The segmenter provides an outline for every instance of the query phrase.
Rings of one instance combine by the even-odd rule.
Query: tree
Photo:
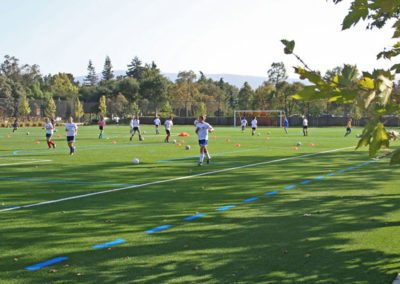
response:
[[[240,90],[238,96],[238,100],[239,108],[242,110],[246,110],[249,106],[251,98],[254,96],[254,91],[248,83],[249,82],[245,82],[243,86]]]
[[[69,74],[63,73],[58,73],[52,77],[50,83],[50,89],[54,96],[59,98],[66,99],[74,99],[77,97],[79,89],[71,80],[71,77],[67,75]]]
[[[103,70],[102,73],[102,79],[105,81],[109,81],[113,79],[114,77],[114,73],[113,75],[111,60],[109,56],[106,56],[106,57]]]
[[[80,98],[76,98],[75,105],[75,118],[80,121],[81,117],[83,117],[84,113],[83,107],[79,99]]]
[[[95,69],[93,65],[91,60],[89,60],[88,67],[87,66],[88,73],[84,80],[85,84],[85,85],[92,86],[96,86],[98,81],[98,78],[96,74]]]
[[[140,85],[136,78],[129,77],[125,78],[118,82],[118,88],[120,92],[124,95],[129,102],[135,102],[139,99],[139,95]]]
[[[31,112],[30,106],[29,105],[29,101],[26,96],[24,96],[21,103],[19,107],[19,111],[22,116],[26,116],[30,114]]]
[[[158,113],[158,107],[163,104],[164,104],[168,96],[168,92],[169,84],[168,80],[160,74],[155,74],[151,76],[144,79],[140,85],[140,91],[143,98],[147,99],[153,103],[155,111],[155,113]]]
[[[100,115],[104,117],[107,112],[106,98],[104,95],[100,98],[99,111]]]
[[[400,102],[393,91],[393,82],[396,74],[400,73],[400,64],[394,64],[390,70],[375,69],[372,73],[366,72],[362,72],[362,76],[355,81],[352,79],[357,71],[355,67],[349,66],[345,66],[340,75],[338,74],[332,78],[323,78],[319,72],[311,69],[306,64],[298,55],[294,53],[295,41],[283,40],[285,54],[292,54],[299,60],[302,65],[295,68],[295,72],[300,75],[300,79],[307,79],[313,84],[305,87],[293,97],[304,101],[325,100],[333,101],[342,104],[349,103],[353,103],[362,109],[369,119],[358,142],[357,148],[364,146],[369,146],[369,156],[373,158],[382,147],[389,147],[390,139],[385,129],[382,116],[387,114],[400,113]],[[400,2],[396,0],[353,0],[348,14],[344,19],[342,25],[342,29],[348,29],[362,20],[367,21],[367,28],[382,28],[389,20],[397,20],[393,26],[394,30],[393,38],[400,38]],[[394,45],[392,49],[383,51],[378,54],[377,58],[385,58],[390,59],[400,54],[400,41]],[[398,149],[388,154],[391,158],[391,164],[400,164],[400,149]],[[342,0],[332,0],[336,4]]]
[[[188,117],[188,103],[191,97],[191,88],[193,87],[193,83],[196,78],[196,74],[191,70],[187,71],[185,71],[179,72],[177,78],[177,82],[184,83],[185,81],[186,85],[186,90],[185,107],[186,117]]]
[[[53,97],[50,97],[47,102],[47,104],[44,110],[44,115],[47,117],[51,118],[55,116],[56,108],[55,101],[54,103]]]
[[[196,118],[197,117],[201,115],[207,115],[207,108],[205,104],[206,103],[201,102],[195,113]]]
[[[282,82],[286,81],[288,78],[285,66],[283,62],[275,62],[271,64],[271,68],[267,71],[268,75],[268,82],[270,82],[274,84],[275,86]]]
[[[127,76],[135,79],[140,82],[143,78],[144,72],[145,70],[143,66],[142,67],[142,63],[136,55],[128,66],[127,64],[128,70],[126,73]]]

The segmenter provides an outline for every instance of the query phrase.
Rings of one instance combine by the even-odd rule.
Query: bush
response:
[[[36,127],[37,125],[37,123],[32,123],[32,127]]]
[[[25,127],[30,127],[31,125],[31,123],[30,122],[26,122],[24,123]]]
[[[38,121],[37,126],[41,127],[45,124],[43,122],[39,122]]]
[[[3,122],[3,123],[0,124],[1,127],[6,127],[7,125],[7,124]]]
[[[19,123],[19,127],[23,127],[24,125],[24,123]]]

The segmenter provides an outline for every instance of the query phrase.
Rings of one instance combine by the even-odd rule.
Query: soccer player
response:
[[[54,129],[54,125],[50,122],[48,118],[45,118],[45,122],[44,127],[46,130],[46,138],[49,149],[53,148],[52,147],[52,145],[54,149],[56,148],[56,144],[51,140],[51,138],[53,134]]]
[[[77,133],[77,129],[78,129],[77,125],[74,123],[73,122],[73,118],[71,117],[69,117],[69,122],[65,125],[65,129],[67,132],[67,142],[70,149],[70,155],[73,155],[75,150],[74,144]]]
[[[50,121],[53,126],[53,132],[57,132],[56,127],[55,129],[56,125],[56,122],[54,118],[50,118]]]
[[[255,116],[254,118],[251,122],[252,126],[252,136],[256,135],[255,134],[255,132],[257,128],[257,119]]]
[[[248,123],[246,119],[244,117],[241,119],[241,123],[242,133],[244,132],[246,127]]]
[[[288,133],[287,127],[288,128],[289,127],[289,123],[287,117],[285,117],[284,122],[284,129],[286,133],[287,135]]]
[[[13,132],[14,132],[18,129],[19,123],[19,122],[18,118],[15,118],[13,125]]]
[[[169,143],[169,139],[171,134],[171,128],[173,125],[173,117],[171,116],[164,122],[166,123],[164,123],[167,136],[166,137],[164,142],[167,143]]]
[[[104,117],[102,117],[99,122],[98,125],[99,123],[99,131],[100,129],[99,139],[102,139],[103,137],[105,122]]]
[[[135,135],[137,131],[138,133],[140,142],[142,139],[142,138],[139,126],[140,124],[139,116],[137,115],[136,117],[131,120],[130,125],[130,129],[131,127],[130,133],[132,134],[130,138],[130,141],[132,141],[132,139]]]
[[[208,151],[207,147],[208,143],[208,132],[213,132],[214,130],[211,125],[206,122],[205,121],[205,116],[199,116],[199,122],[196,127],[196,134],[198,134],[199,143],[200,149],[200,160],[198,165],[201,166],[203,165],[204,155],[204,153],[207,157],[207,164],[209,164],[211,158]]]
[[[346,134],[345,133],[344,137],[348,136],[351,132],[352,124],[352,119],[350,118],[347,123]]]
[[[306,117],[304,115],[303,118],[303,134],[304,136],[308,136],[308,121]]]
[[[197,127],[198,122],[199,124],[198,118],[199,120],[198,116],[194,121],[194,126]]]
[[[161,123],[160,118],[159,120],[159,116],[156,116],[155,120],[154,121],[156,131],[156,135],[159,135],[159,127]]]

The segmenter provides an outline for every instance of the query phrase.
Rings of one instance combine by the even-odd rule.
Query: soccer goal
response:
[[[243,117],[248,121],[249,126],[254,117],[257,117],[258,125],[259,126],[283,127],[285,116],[285,112],[282,110],[234,110],[234,127],[242,125],[239,123]]]

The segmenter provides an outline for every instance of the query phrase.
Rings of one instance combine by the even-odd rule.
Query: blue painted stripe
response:
[[[376,160],[372,160],[369,162],[373,163],[371,162],[376,162]]]
[[[163,225],[149,230],[143,231],[146,233],[153,233],[159,231],[164,230],[168,228],[172,227],[172,225]]]
[[[340,170],[336,172],[341,173],[345,172],[345,170],[344,170]]]
[[[334,176],[336,174],[334,173],[330,173],[325,176]]]
[[[235,205],[227,205],[229,206],[224,206],[220,208],[216,209],[216,211],[222,211],[227,210],[231,208],[235,207]]]
[[[362,167],[362,165],[360,164],[358,165],[355,166],[357,167]]]
[[[353,167],[350,167],[346,169],[351,170],[355,168]]]
[[[284,188],[285,189],[291,189],[296,187],[296,185],[291,185]]]
[[[25,269],[33,271],[41,268],[47,266],[57,263],[61,262],[68,259],[68,257],[58,257],[44,262],[27,267]]]
[[[93,246],[92,248],[97,249],[98,249],[111,246],[119,244],[124,242],[127,240],[121,239],[116,239],[116,240],[101,244]]]
[[[206,214],[198,214],[196,215],[184,218],[184,220],[192,220],[198,218],[200,218],[206,216]]]
[[[243,200],[243,202],[249,202],[254,201],[259,199],[259,197],[254,197],[252,198],[248,198],[250,199]]]
[[[366,165],[370,164],[370,162],[365,162],[364,165]]]
[[[72,181],[58,180],[54,180],[36,179],[16,178],[10,178],[0,177],[0,180],[4,180],[23,181],[42,182],[62,183],[77,184],[89,184],[104,185],[123,186],[135,186],[135,184],[129,184],[111,183],[97,182],[77,181]]]
[[[319,177],[314,178],[314,180],[320,180],[324,178],[323,176],[319,176]]]
[[[0,208],[20,208],[20,206],[0,206]]]
[[[300,184],[307,184],[312,182],[309,180],[304,181],[300,182]]]
[[[271,195],[279,193],[279,191],[274,191],[266,193],[263,195]]]

